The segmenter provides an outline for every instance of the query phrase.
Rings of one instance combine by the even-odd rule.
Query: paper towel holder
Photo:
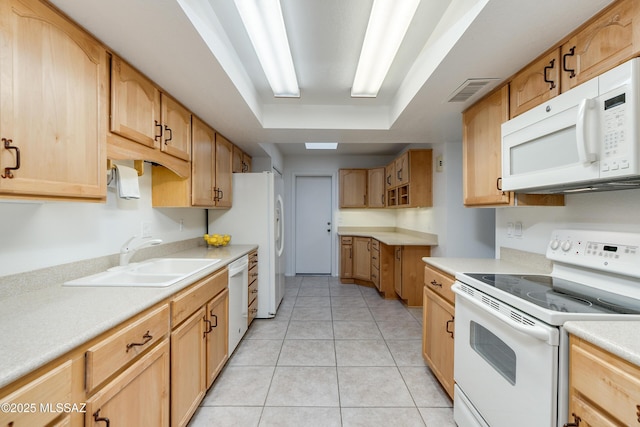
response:
[[[107,182],[107,185],[109,185],[113,179],[113,172],[115,168],[115,166],[112,159],[107,159],[107,171],[109,175]],[[134,168],[137,172],[138,176],[142,176],[144,173],[144,161],[142,160],[134,160]]]

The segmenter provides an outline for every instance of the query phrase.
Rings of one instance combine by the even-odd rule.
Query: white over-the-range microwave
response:
[[[614,190],[640,187],[640,105],[640,57],[629,61],[562,94],[502,124],[502,189],[506,191],[525,191],[529,193],[561,193]]]

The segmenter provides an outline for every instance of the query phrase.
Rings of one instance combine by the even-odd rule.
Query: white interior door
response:
[[[331,274],[332,210],[332,176],[297,176],[295,182],[295,274]]]

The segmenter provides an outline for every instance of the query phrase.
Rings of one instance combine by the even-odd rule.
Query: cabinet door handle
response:
[[[105,417],[101,417],[99,416],[100,410],[99,408],[93,415],[95,423],[96,422],[105,422],[106,426],[107,427],[111,426],[110,425],[110,421],[109,418]]]
[[[454,323],[454,317],[446,322],[446,332],[450,334],[451,338],[454,338],[454,331],[449,329],[449,325],[453,323]]]
[[[170,141],[172,140],[172,129],[165,125],[164,127],[165,131],[169,133],[169,137],[164,140],[165,145],[166,144]]]
[[[224,195],[223,191],[222,190],[218,188],[216,191],[218,195],[217,198],[218,201],[222,200]]]
[[[565,427],[579,427],[581,420],[581,418],[574,413],[572,413],[572,418],[573,416],[574,420],[572,423],[566,423],[562,426]]]
[[[567,67],[567,65],[566,61],[568,57],[576,55],[575,54],[575,50],[576,46],[573,46],[569,51],[569,52],[563,55],[563,71],[568,72],[569,72],[569,78],[573,78],[576,76],[575,69],[571,69]]]
[[[437,282],[436,280],[432,280],[430,283],[434,286],[437,287],[442,288],[442,284]]]
[[[215,322],[212,324],[212,328],[216,328],[218,326],[218,322],[217,315],[213,313],[213,308],[210,313]],[[210,323],[211,325],[211,322]]]
[[[162,138],[163,132],[163,126],[156,120],[154,120],[155,124],[155,127],[159,129],[158,130],[159,134],[157,134],[154,136],[154,140],[157,141]]]
[[[138,343],[134,342],[135,343],[130,343],[126,345],[126,352],[127,352],[132,348],[136,346],[143,346],[149,342],[153,339],[152,335],[150,335],[150,331],[148,330],[143,336],[143,341]]]
[[[387,185],[391,185],[391,175],[387,175],[386,179]]]
[[[552,70],[555,66],[555,59],[552,59],[549,64],[549,65],[544,67],[543,77],[545,82],[550,84],[550,90],[555,89],[556,85],[555,81],[547,79],[547,72],[548,70]]]
[[[385,195],[383,194],[382,193],[381,200],[382,205],[385,205]]]
[[[2,179],[6,178],[10,179],[15,178],[11,170],[18,170],[20,167],[20,151],[18,147],[12,145],[12,139],[1,138],[5,149],[10,150],[15,150],[16,157],[15,166],[13,167],[5,167],[4,175],[0,175]]]
[[[203,321],[207,324],[207,328],[203,333],[203,339],[207,337],[205,336],[212,331],[212,325],[211,321],[206,318],[206,314],[204,317],[203,315]]]
[[[498,191],[502,191],[502,186],[501,188],[502,181],[502,177],[498,177],[496,180],[496,187]]]

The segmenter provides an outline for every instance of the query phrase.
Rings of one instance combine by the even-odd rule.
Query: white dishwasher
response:
[[[228,265],[229,280],[228,284],[229,294],[229,335],[228,339],[229,351],[230,356],[244,335],[248,327],[248,256],[245,255]]]

